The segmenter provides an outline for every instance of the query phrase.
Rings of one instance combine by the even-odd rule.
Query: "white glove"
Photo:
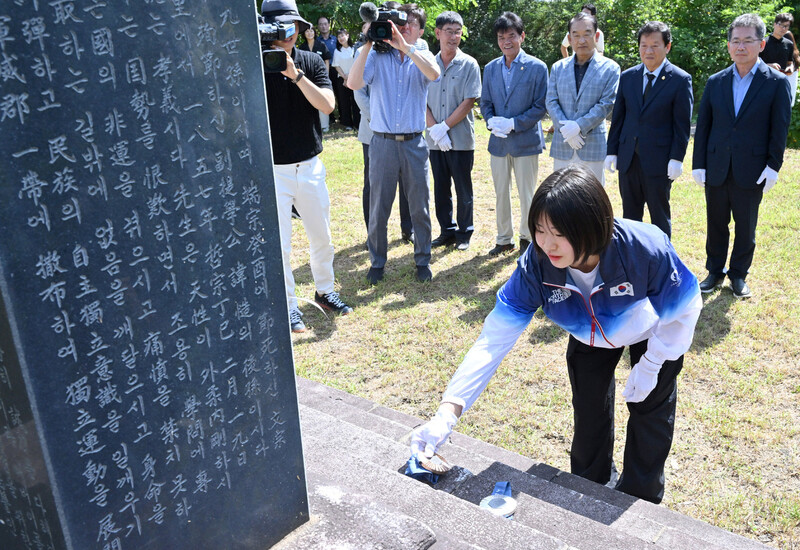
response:
[[[652,391],[656,386],[661,365],[653,363],[643,355],[638,362],[632,369],[622,394],[627,402],[637,403],[643,401]]]
[[[569,120],[565,121],[560,121],[561,126],[560,131],[563,138],[568,142],[571,138],[580,134],[581,130],[577,122]]]
[[[447,133],[445,133],[441,139],[435,141],[436,145],[438,146],[440,151],[446,152],[452,149],[452,142]]]
[[[706,178],[706,169],[693,169],[692,172],[692,176],[695,182],[702,187],[705,186]]]
[[[448,439],[458,419],[453,413],[440,407],[435,416],[425,424],[417,428],[412,432],[411,439],[411,454],[421,457],[431,458],[439,447]]]
[[[612,173],[616,172],[617,166],[617,155],[607,155],[604,162],[604,169]]]
[[[682,162],[677,160],[671,159],[668,164],[667,171],[668,178],[671,180],[677,179],[682,173]]]
[[[779,173],[767,166],[762,172],[757,181],[757,184],[764,182],[764,187],[763,192],[765,193],[769,191],[777,182]]]
[[[585,143],[583,137],[579,134],[570,138],[566,139],[567,143],[572,149],[577,150],[581,149]]]
[[[514,128],[514,123],[513,119],[502,117],[495,116],[491,118],[488,123],[490,129],[498,131],[503,134],[509,134]]]
[[[490,130],[492,134],[499,138],[503,138],[503,139],[507,138],[507,133],[504,133],[497,129],[498,128],[494,128]]]
[[[443,120],[441,123],[435,124],[428,128],[429,135],[433,141],[438,143],[443,137],[447,135],[448,130],[450,129]]]

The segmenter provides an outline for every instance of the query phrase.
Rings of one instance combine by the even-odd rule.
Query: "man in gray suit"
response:
[[[551,146],[550,156],[554,158],[554,171],[572,164],[584,164],[604,184],[604,162],[606,155],[606,134],[605,119],[612,110],[616,96],[620,75],[620,65],[596,52],[596,41],[599,35],[595,17],[581,11],[569,21],[569,40],[574,52],[571,57],[560,60],[553,65],[548,84],[546,101],[547,109],[556,129]]]
[[[511,173],[513,169],[520,199],[520,254],[524,253],[531,241],[527,219],[538,175],[538,156],[543,150],[544,140],[540,121],[545,114],[545,96],[547,85],[547,67],[541,60],[526,53],[521,48],[525,35],[521,18],[512,12],[505,12],[495,21],[494,28],[502,56],[489,62],[485,68],[480,104],[481,113],[492,133],[488,147],[491,157],[491,168],[496,194],[497,237],[495,246],[488,255],[496,255],[514,250],[513,223],[511,208]]]

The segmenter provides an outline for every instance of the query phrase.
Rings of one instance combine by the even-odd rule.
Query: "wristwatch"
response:
[[[295,77],[292,81],[292,83],[296,84],[304,77],[304,73],[303,71],[298,69],[296,79]]]
[[[406,53],[406,55],[410,55],[416,52],[417,50],[416,46],[412,44]]]

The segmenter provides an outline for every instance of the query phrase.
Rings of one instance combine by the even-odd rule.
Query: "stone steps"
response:
[[[401,474],[409,454],[409,434],[422,420],[298,377],[298,394],[312,521],[278,545],[284,548],[392,548],[579,549],[583,550],[652,548],[704,550],[766,548],[759,543],[621,493],[456,432],[441,453],[457,467],[432,487]],[[513,520],[498,518],[477,507],[481,499],[491,493],[496,481],[510,481],[519,506]]]

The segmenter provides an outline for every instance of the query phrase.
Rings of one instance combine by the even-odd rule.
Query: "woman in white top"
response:
[[[354,98],[353,90],[347,87],[346,83],[349,72],[355,60],[355,50],[348,32],[344,29],[337,30],[337,40],[336,49],[333,53],[333,59],[331,64],[336,70],[341,81],[338,92],[337,102],[339,106],[340,120],[347,130],[352,130],[360,124],[360,112]]]

